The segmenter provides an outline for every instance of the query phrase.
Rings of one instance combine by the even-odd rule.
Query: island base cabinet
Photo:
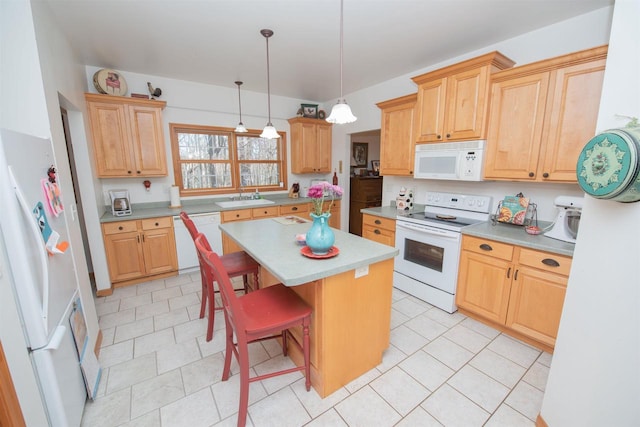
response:
[[[320,397],[324,398],[375,367],[382,362],[383,351],[389,347],[390,333],[392,287],[393,267],[393,259],[368,265],[368,274],[356,279],[354,270],[291,288],[313,308],[310,331],[311,351],[311,382]],[[299,366],[303,364],[303,355],[297,346],[289,345],[288,356]],[[262,271],[265,286],[277,281],[268,272]],[[298,343],[302,342],[301,328],[294,328],[291,333]]]
[[[516,337],[545,351],[553,352],[563,306],[572,258],[471,236],[463,236],[456,300],[460,312]]]

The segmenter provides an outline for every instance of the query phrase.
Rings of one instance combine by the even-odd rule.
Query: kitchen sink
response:
[[[215,202],[219,207],[224,208],[249,207],[250,206],[260,206],[274,204],[275,202],[270,200],[264,199],[246,199],[242,200],[236,200]]]

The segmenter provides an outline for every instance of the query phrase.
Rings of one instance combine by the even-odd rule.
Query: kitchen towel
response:
[[[181,203],[180,199],[179,188],[178,186],[172,186],[170,189],[170,207],[174,208],[181,207]]]

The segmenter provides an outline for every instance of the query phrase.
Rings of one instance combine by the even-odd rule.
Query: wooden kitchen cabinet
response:
[[[484,139],[486,132],[486,123],[489,101],[490,80],[492,73],[512,67],[515,63],[498,52],[492,52],[478,57],[412,78],[418,86],[417,100],[415,108],[414,127],[414,143],[423,143]]]
[[[102,224],[103,234],[111,282],[115,287],[136,283],[147,280],[151,277],[164,277],[177,274],[178,267],[175,240],[172,217],[160,217],[141,220],[135,220],[112,222]]]
[[[158,177],[167,175],[166,153],[162,117],[162,110],[167,102],[154,100],[142,100],[124,97],[94,94],[85,94],[91,127],[97,176],[101,178],[132,177]]]
[[[288,120],[290,125],[291,139],[291,172],[296,174],[311,173],[328,173],[332,171],[331,165],[332,125],[324,120],[313,119],[309,118],[293,118]]]
[[[515,336],[548,351],[552,351],[554,346],[561,315],[571,263],[570,257],[530,249],[495,241],[463,235],[456,299],[456,303],[461,311]]]
[[[491,90],[491,108],[488,127],[485,173],[486,179],[549,182],[576,182],[576,163],[583,146],[595,133],[606,60],[607,46],[602,46],[499,72],[493,75],[493,82]]]
[[[414,118],[417,93],[381,102],[376,104],[381,110],[380,168],[380,175],[413,176],[415,146],[414,137]]]
[[[362,214],[362,237],[371,240],[390,246],[395,246],[395,233],[396,223],[395,219],[391,219],[367,214]]]

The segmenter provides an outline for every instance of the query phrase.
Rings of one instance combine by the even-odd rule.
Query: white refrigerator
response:
[[[6,250],[9,268],[5,268],[21,320],[30,360],[50,426],[79,426],[87,396],[86,390],[70,319],[76,312],[73,305],[78,301],[78,282],[72,253],[73,249],[68,243],[68,231],[64,213],[64,195],[71,201],[74,194],[60,194],[54,170],[56,162],[50,140],[0,129],[0,221],[2,244]],[[74,325],[75,334],[87,333]],[[12,378],[16,383],[21,378]],[[1,304],[12,303],[4,300]]]

